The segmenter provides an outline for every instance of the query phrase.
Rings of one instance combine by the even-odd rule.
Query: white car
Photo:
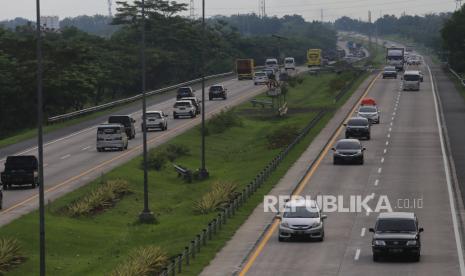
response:
[[[367,106],[361,106],[358,111],[358,116],[361,117],[368,119],[371,122],[369,123],[378,124],[380,123],[380,113],[377,107],[378,106],[371,106],[365,105]]]
[[[284,241],[293,237],[297,237],[315,239],[322,241],[324,240],[324,220],[326,219],[326,215],[322,215],[317,203],[313,200],[308,200],[304,199],[296,200],[289,200],[285,205],[283,215],[277,215],[276,218],[280,220],[279,229],[279,241]]]
[[[269,79],[267,73],[262,71],[261,71],[254,73],[254,84],[256,85],[261,84],[265,84],[269,82]]]
[[[167,119],[168,115],[167,115],[162,111],[147,111],[146,115],[146,119],[145,130],[148,131],[151,129],[159,129],[165,132],[168,128],[168,121]],[[144,127],[142,124],[142,128],[144,131]]]
[[[116,149],[122,151],[128,148],[128,137],[126,134],[125,127],[120,124],[102,124],[97,127],[97,142],[96,147],[98,152],[101,152],[109,148]]]
[[[295,70],[296,68],[295,59],[292,57],[287,57],[286,59],[285,57],[284,64],[285,70]]]
[[[176,102],[173,107],[174,108],[173,113],[173,118],[176,119],[180,117],[181,116],[188,116],[192,118],[195,118],[197,114],[196,113],[197,109],[192,103],[190,100],[179,100],[181,101],[176,101]]]

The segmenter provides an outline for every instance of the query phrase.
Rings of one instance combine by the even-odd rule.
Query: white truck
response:
[[[386,54],[386,63],[389,65],[393,66],[399,71],[403,71],[404,69],[404,65],[405,61],[404,59],[405,49],[403,48],[388,48]]]

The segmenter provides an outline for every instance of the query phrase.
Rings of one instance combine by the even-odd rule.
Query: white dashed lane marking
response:
[[[68,158],[71,157],[71,154],[67,154],[67,155],[61,157],[60,159],[63,160]]]

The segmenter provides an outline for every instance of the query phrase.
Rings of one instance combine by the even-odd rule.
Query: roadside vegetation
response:
[[[126,181],[131,192],[94,215],[66,216],[62,211],[73,204],[87,198],[102,186],[102,180],[97,180],[49,204],[46,212],[47,250],[47,269],[50,275],[106,275],[113,272],[121,274],[138,262],[149,264],[150,269],[160,266],[153,259],[140,261],[143,254],[131,253],[147,246],[158,247],[162,253],[156,256],[174,256],[183,250],[196,233],[200,231],[217,215],[215,211],[236,191],[242,190],[255,176],[286,144],[288,139],[270,150],[267,137],[290,125],[301,131],[321,109],[335,110],[351,95],[350,90],[337,105],[333,100],[338,91],[332,91],[329,84],[341,78],[349,80],[357,76],[352,71],[339,74],[325,74],[303,77],[301,84],[289,89],[288,96],[289,115],[279,119],[269,108],[254,107],[248,102],[235,108],[232,115],[220,115],[236,117],[242,121],[240,125],[235,124],[221,132],[210,133],[207,137],[206,161],[211,177],[206,181],[187,183],[178,177],[172,166],[167,162],[158,170],[149,170],[149,190],[150,208],[156,215],[159,224],[139,225],[137,218],[143,207],[143,194],[141,158],[136,158],[104,175],[104,179],[120,179]],[[279,180],[307,147],[315,136],[332,116],[331,112],[291,152],[277,170],[262,187],[237,213],[214,239],[209,243],[183,273],[187,275],[197,275],[244,221],[263,197]],[[0,229],[0,236],[17,238],[24,250],[27,261],[8,275],[36,274],[38,256],[38,237],[29,229],[38,229],[38,213],[34,212],[18,219]],[[165,145],[152,150],[157,153],[176,152],[175,163],[194,170],[200,166],[200,138],[198,130],[194,128],[173,139]],[[366,75],[362,75],[353,86],[357,87]]]
[[[3,275],[26,260],[21,250],[21,247],[17,239],[11,238],[0,238],[0,275]]]

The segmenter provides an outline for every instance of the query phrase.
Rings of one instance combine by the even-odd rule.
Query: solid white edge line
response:
[[[432,74],[430,67],[427,65],[428,70],[431,81],[431,84],[434,102],[435,103],[436,119],[438,128],[442,154],[444,167],[445,172],[449,198],[449,200],[455,237],[459,262],[460,271],[461,275],[465,275],[465,267],[462,248],[461,239],[459,232],[457,218],[457,213],[454,201],[449,166],[446,155],[445,144],[441,124],[437,98],[436,95],[436,91]]]

